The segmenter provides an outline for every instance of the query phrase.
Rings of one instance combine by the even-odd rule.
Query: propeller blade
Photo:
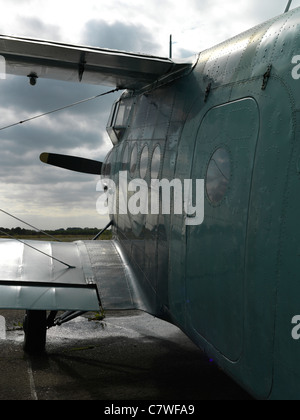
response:
[[[96,175],[101,175],[102,162],[92,160],[83,158],[51,153],[42,153],[40,156],[40,160],[44,163],[54,166],[77,172]]]

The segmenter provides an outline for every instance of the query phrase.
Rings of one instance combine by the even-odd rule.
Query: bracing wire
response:
[[[109,94],[114,93],[120,90],[120,88],[116,88],[116,89],[111,90],[101,94],[73,103],[47,112],[28,118],[22,121],[17,122],[0,128],[0,131],[16,126],[22,124],[26,123],[45,116],[64,110],[85,103],[99,98]]]
[[[42,251],[31,245],[27,242],[21,240],[15,237],[0,229],[0,233],[14,240],[23,244],[23,245],[28,247],[41,254],[64,265],[68,267],[68,269],[73,269],[77,267],[75,267],[70,265],[48,254]]]
[[[6,211],[5,211],[2,209],[0,209],[0,213],[1,212],[11,217],[16,220],[17,220],[26,225],[32,228],[38,232],[44,234],[46,236],[51,237],[49,238],[56,240],[54,241],[62,242],[57,238],[38,228],[30,224]]]

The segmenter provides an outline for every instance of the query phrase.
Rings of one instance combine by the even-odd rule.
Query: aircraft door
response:
[[[192,168],[191,179],[205,179],[205,211],[203,224],[198,226],[187,226],[187,262],[186,267],[187,311],[188,321],[193,331],[231,361],[236,361],[240,358],[243,348],[245,260],[248,214],[253,168],[259,128],[259,111],[256,101],[250,97],[213,108],[204,117],[197,133]]]

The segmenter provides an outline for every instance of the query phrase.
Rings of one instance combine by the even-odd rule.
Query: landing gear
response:
[[[86,313],[86,311],[68,311],[57,317],[58,311],[51,311],[47,317],[47,311],[41,310],[27,310],[26,313],[23,324],[23,328],[25,335],[24,343],[23,348],[25,352],[31,355],[37,355],[41,354],[45,352],[47,330],[55,326],[60,326],[65,323],[70,321]]]
[[[40,354],[44,352],[46,343],[47,321],[47,311],[43,311],[27,310],[26,313],[23,325],[25,335],[24,344],[24,351],[29,354]]]

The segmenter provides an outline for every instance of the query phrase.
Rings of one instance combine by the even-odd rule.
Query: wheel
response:
[[[26,353],[31,354],[39,354],[45,352],[47,326],[46,322],[47,318],[47,311],[38,311],[30,310],[26,312],[23,327],[25,335],[23,348]]]

